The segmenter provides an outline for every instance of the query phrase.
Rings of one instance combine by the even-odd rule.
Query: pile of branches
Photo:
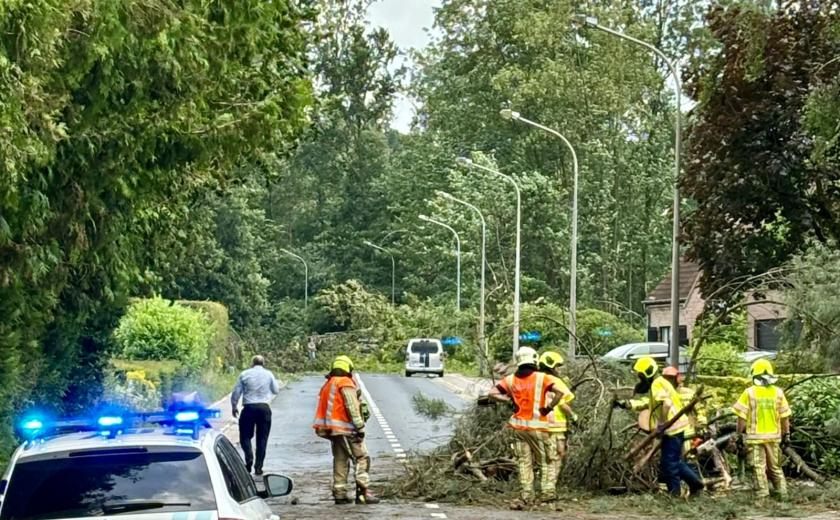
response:
[[[566,367],[567,380],[576,396],[573,406],[580,419],[567,435],[569,447],[566,461],[561,474],[562,483],[570,489],[607,490],[612,488],[633,489],[649,489],[656,486],[656,473],[650,466],[637,472],[632,469],[633,462],[622,462],[622,456],[644,436],[637,427],[636,415],[612,407],[613,398],[627,398],[632,394],[633,377],[626,368],[593,360],[572,362]],[[429,454],[411,458],[404,476],[392,484],[392,492],[400,496],[436,500],[446,500],[470,503],[494,501],[494,496],[501,500],[518,489],[511,434],[504,426],[512,413],[512,408],[504,404],[476,404],[456,419],[452,441]]]

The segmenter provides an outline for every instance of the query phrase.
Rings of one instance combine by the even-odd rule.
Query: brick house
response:
[[[682,259],[680,266],[680,325],[679,336],[681,345],[687,345],[691,338],[697,320],[705,308],[706,302],[701,293],[699,284],[702,271],[696,263]],[[783,306],[775,303],[761,303],[747,306],[747,336],[745,340],[749,348],[755,350],[776,350],[779,342],[778,326],[785,318],[785,310]],[[650,294],[644,302],[647,327],[647,341],[669,342],[671,321],[671,276],[669,272]],[[778,294],[770,292],[761,300],[778,300]],[[751,293],[746,297],[756,302],[756,296]]]

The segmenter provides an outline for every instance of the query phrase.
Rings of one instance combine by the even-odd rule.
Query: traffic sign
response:
[[[528,331],[520,334],[519,339],[523,342],[536,342],[540,341],[541,337],[541,333],[538,331]]]

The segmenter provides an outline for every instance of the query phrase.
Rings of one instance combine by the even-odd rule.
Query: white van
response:
[[[406,377],[410,377],[414,374],[419,373],[426,373],[435,374],[442,378],[444,374],[444,364],[445,354],[441,342],[437,339],[416,338],[409,340],[406,350],[405,373]]]

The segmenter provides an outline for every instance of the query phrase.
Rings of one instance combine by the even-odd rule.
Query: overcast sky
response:
[[[377,0],[369,9],[368,17],[371,25],[386,27],[395,43],[404,51],[413,48],[421,48],[427,45],[429,38],[427,31],[432,26],[434,18],[433,8],[440,6],[440,0]],[[413,114],[413,109],[411,101],[400,95],[395,102],[393,127],[402,132],[408,132]]]

